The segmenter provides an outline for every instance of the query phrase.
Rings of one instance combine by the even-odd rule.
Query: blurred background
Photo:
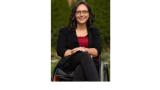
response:
[[[94,26],[98,28],[99,29],[102,41],[102,46],[101,63],[101,80],[104,81],[110,81],[110,0],[83,0],[81,1],[86,1],[89,5],[91,7],[92,11],[95,15],[95,17]],[[78,0],[51,0],[51,73],[52,73],[56,65],[60,59],[60,58],[57,54],[55,49],[56,47],[56,43],[58,35],[58,31],[59,29],[68,25],[69,19],[71,12],[72,7]]]

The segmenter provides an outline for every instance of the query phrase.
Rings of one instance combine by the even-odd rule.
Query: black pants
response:
[[[68,62],[67,60],[67,65],[68,63],[70,64],[65,66],[68,66],[64,68],[65,73],[66,72],[70,72],[74,71],[73,81],[99,81],[98,73],[94,62],[93,60],[88,53],[82,52],[78,52],[74,54],[69,58]]]

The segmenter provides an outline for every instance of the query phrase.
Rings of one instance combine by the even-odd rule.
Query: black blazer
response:
[[[74,31],[70,31],[66,28],[63,28],[59,30],[59,33],[57,43],[57,49],[56,47],[57,53],[58,55],[63,58],[64,56],[65,51],[68,49],[72,49],[76,47],[80,47],[79,46],[77,39],[76,32]],[[89,43],[88,47],[91,48],[96,48],[98,52],[98,56],[97,57],[100,55],[101,51],[101,41],[99,31],[95,28],[91,27],[93,28],[89,28],[88,31],[88,39]]]

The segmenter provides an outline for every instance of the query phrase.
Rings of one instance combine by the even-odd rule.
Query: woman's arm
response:
[[[67,31],[66,28],[63,28],[59,30],[59,32],[57,42],[57,48],[56,46],[57,53],[60,57],[64,57],[64,54],[67,49],[67,38],[65,38],[69,35],[67,35]]]
[[[99,57],[101,53],[101,40],[100,33],[96,28],[94,29],[93,29],[92,33],[94,37],[93,38],[93,44],[91,45],[94,45],[90,48],[95,48],[97,51],[97,57]],[[94,49],[93,51],[95,52]],[[91,51],[92,51],[92,50],[91,49]],[[95,57],[95,54],[94,55]]]
[[[92,55],[93,57],[97,57],[98,56],[98,52],[96,48],[85,48],[85,51],[89,53],[88,54]]]

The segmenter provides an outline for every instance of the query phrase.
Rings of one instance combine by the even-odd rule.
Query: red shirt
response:
[[[88,35],[84,37],[76,37],[78,38],[78,42],[80,47],[88,47]]]

